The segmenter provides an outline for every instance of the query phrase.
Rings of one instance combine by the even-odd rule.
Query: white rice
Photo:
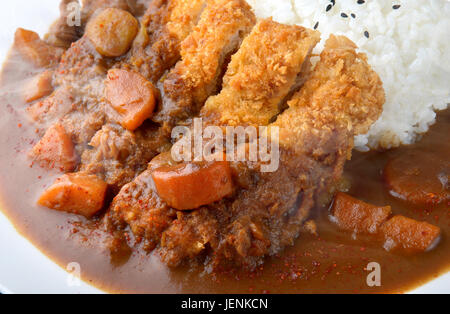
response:
[[[259,17],[272,17],[279,22],[302,25],[311,28],[319,22],[318,29],[322,34],[322,42],[317,48],[319,52],[323,47],[323,43],[331,33],[344,35],[353,40],[368,57],[370,63],[380,76],[383,81],[387,99],[382,116],[367,134],[356,138],[356,145],[361,150],[372,148],[389,148],[414,142],[419,134],[426,132],[435,121],[436,111],[446,109],[450,101],[450,2],[445,0],[398,0],[394,1],[382,0],[366,0],[364,4],[357,4],[357,0],[336,0],[332,9],[326,12],[326,7],[332,3],[328,0],[248,0]],[[340,13],[346,13],[349,17],[343,18]],[[402,5],[395,11],[393,5]],[[369,39],[364,36],[366,30],[369,34]],[[352,12],[356,17],[352,17]]]

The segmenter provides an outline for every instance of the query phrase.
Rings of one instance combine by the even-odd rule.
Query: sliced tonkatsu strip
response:
[[[126,62],[152,82],[156,84],[166,71],[172,68],[180,58],[180,47],[181,43],[190,33],[198,21],[203,10],[206,5],[206,0],[155,0],[150,3],[141,23],[141,29]]]
[[[238,58],[233,58],[234,63],[228,70],[228,82],[236,80],[232,83],[225,86],[229,90],[227,95],[237,93],[236,99],[240,99],[242,106],[247,105],[258,118],[254,120],[243,120],[241,124],[262,122],[268,124],[270,119],[278,113],[278,106],[281,100],[287,96],[308,61],[309,54],[319,39],[318,33],[296,26],[281,25],[270,20],[263,20],[245,40]],[[137,238],[144,241],[151,248],[160,243],[163,232],[175,218],[173,214],[167,215],[167,211],[171,208],[157,193],[152,176],[157,164],[164,166],[173,164],[166,154],[156,158],[151,162],[148,170],[143,173],[133,182],[125,186],[114,200],[108,217],[118,226],[129,225]],[[196,248],[189,248],[189,256],[195,256],[203,250],[205,245],[209,240],[197,241],[189,244],[189,234],[187,238],[179,240],[187,241],[185,245],[180,245],[178,250],[175,246],[170,254],[173,258],[166,257],[167,264],[175,265],[186,257],[183,251],[189,245],[196,245]],[[222,231],[218,228],[211,228],[217,221],[209,209],[203,209],[192,214],[200,220],[208,220],[211,224],[202,229],[194,229],[195,223],[185,230],[190,230],[198,235],[201,230],[215,229],[214,233],[203,235],[212,241],[211,236]],[[204,167],[200,170],[206,178],[204,185],[219,177],[226,180],[229,173],[226,165],[213,168]],[[212,109],[231,114],[231,99],[227,98],[222,93]],[[258,87],[252,89],[247,95],[241,88],[252,87],[245,78],[251,78]],[[230,217],[225,206],[226,201],[221,201],[223,208],[217,210],[217,214],[226,217]],[[205,187],[201,184],[194,184],[187,178],[190,188],[208,189],[212,186]],[[172,236],[163,241],[167,255],[171,244]],[[232,171],[238,177],[243,176],[237,164]],[[218,195],[217,191],[203,196],[203,200],[210,197],[214,198]],[[264,106],[272,106],[270,114],[266,114],[267,110]],[[284,50],[282,55],[276,51],[280,46]],[[259,111],[250,105],[259,103]],[[257,97],[260,101],[253,101],[251,97]],[[260,39],[264,40],[264,44],[258,44]],[[139,195],[138,200],[130,196]],[[204,112],[205,118],[212,118]],[[177,213],[180,218],[185,214]],[[243,74],[234,72],[243,70]],[[203,191],[192,191],[196,194]],[[267,58],[273,60],[267,63]],[[260,74],[259,80],[255,75]],[[258,97],[257,92],[263,94]],[[211,113],[214,117],[218,113]],[[227,224],[227,220],[220,223]],[[247,96],[248,102],[243,98]],[[274,82],[274,78],[279,81]],[[237,86],[237,82],[242,85]]]
[[[298,26],[291,26],[279,24],[269,19],[259,21],[248,37],[244,40],[239,51],[233,56],[224,79],[223,89],[219,95],[209,98],[202,111],[202,116],[217,117],[218,123],[232,125],[267,125],[271,119],[277,115],[281,104],[292,88],[296,88],[299,77],[303,77],[304,72],[309,66],[309,57],[312,50],[320,39],[320,33]]]
[[[301,134],[316,128],[325,128],[329,126],[346,128],[349,133],[356,135],[366,133],[382,112],[382,106],[385,101],[385,95],[380,78],[369,66],[365,55],[356,53],[356,45],[346,37],[340,36],[331,36],[327,41],[325,49],[321,55],[321,60],[316,66],[311,76],[301,89],[288,104],[289,108],[278,119],[273,125],[280,127],[283,131],[280,135],[281,141],[287,145],[295,147],[294,143],[301,138],[307,138]],[[313,116],[317,118],[313,120],[309,120]]]
[[[250,6],[243,0],[209,0],[198,24],[193,31],[183,42],[181,46],[181,53],[182,59],[165,79],[163,84],[164,94],[162,106],[153,120],[160,122],[170,122],[175,123],[179,121],[197,115],[207,98],[217,92],[221,84],[221,78],[230,56],[237,51],[243,39],[251,30],[256,22],[256,18]]]

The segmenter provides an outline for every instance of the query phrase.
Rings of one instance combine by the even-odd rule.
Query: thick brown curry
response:
[[[224,293],[259,293],[404,292],[446,272],[450,261],[448,235],[450,216],[448,179],[450,168],[448,136],[450,129],[449,111],[439,113],[437,124],[417,144],[386,152],[354,153],[341,178],[340,172],[351,150],[353,134],[364,133],[380,112],[377,108],[383,98],[376,75],[345,39],[332,38],[312,74],[306,60],[317,39],[313,32],[299,27],[282,26],[269,20],[257,23],[244,1],[222,1],[226,6],[204,8],[203,1],[192,1],[189,8],[177,7],[176,2],[154,0],[146,11],[138,2],[135,7],[106,1],[85,1],[83,25],[68,37],[65,24],[55,23],[45,44],[23,29],[18,31],[15,44],[1,74],[1,124],[6,131],[0,137],[0,185],[2,209],[20,232],[61,266],[75,261],[81,264],[83,280],[111,292]],[[190,125],[191,119],[199,114],[212,124],[231,125],[240,122],[281,126],[281,167],[276,173],[262,175],[255,166],[244,163],[226,163],[173,165],[164,153],[171,147],[170,130],[177,124]],[[331,204],[332,195],[337,189],[372,205],[391,207],[376,231],[371,223],[368,232],[345,231],[343,219],[336,223],[338,198]],[[346,99],[358,96],[368,106],[359,112],[346,112],[347,101],[330,102],[340,113],[328,114],[326,101],[314,109],[314,97],[335,97],[326,90],[339,87],[332,83],[336,61],[344,60],[346,75],[358,81],[359,91],[347,91]],[[166,181],[186,171],[190,181],[192,172],[214,186],[213,171],[220,179],[217,191],[209,195],[163,197],[178,181],[169,186]],[[258,87],[257,65],[246,80],[235,74],[244,71],[240,60],[256,50],[265,52],[264,63],[254,63],[274,71],[263,74],[282,83]],[[90,185],[90,200],[81,207],[69,200],[58,199],[58,182]],[[121,17],[120,40],[113,45],[103,42],[102,27],[116,15]],[[367,287],[365,267],[371,262],[378,262],[382,268],[382,287]],[[277,49],[290,51],[297,57],[279,73],[268,65],[277,62],[277,54],[269,46],[275,42]],[[203,46],[191,42],[202,37],[212,24],[225,36]],[[45,138],[58,138],[58,160],[50,158]],[[395,220],[401,214],[417,232],[406,234]],[[123,105],[121,90],[130,91],[128,103],[139,104],[139,109]],[[255,111],[255,97],[261,98],[268,110]],[[319,131],[298,137],[298,127]],[[213,64],[213,70],[196,72],[206,62]],[[72,172],[81,173],[82,178],[60,176]],[[38,86],[38,91],[24,92],[24,86]],[[387,252],[387,238],[398,247]],[[304,144],[300,150],[289,148],[299,141]],[[47,209],[62,207],[75,214]],[[351,120],[353,130],[342,126]],[[235,94],[237,85],[242,86],[239,96]],[[232,23],[221,24],[222,19],[231,19]],[[39,49],[29,44],[39,41]],[[190,195],[200,193],[194,187]],[[140,29],[133,15],[142,23]],[[112,6],[122,10],[105,9]]]

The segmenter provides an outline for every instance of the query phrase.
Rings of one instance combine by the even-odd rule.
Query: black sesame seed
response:
[[[314,26],[314,30],[316,30],[318,28],[319,24],[319,22],[317,22]]]
[[[326,9],[326,12],[330,11],[332,9],[333,5],[331,4],[329,4]]]
[[[348,15],[345,13],[341,13],[341,17],[344,18],[348,18]]]
[[[358,0],[357,3],[361,5],[365,3],[365,1],[363,0]]]
[[[351,15],[352,18],[356,18],[356,16],[353,12]]]
[[[365,31],[364,34],[365,37],[368,38],[370,37],[370,35],[368,31]]]
[[[396,10],[400,8],[402,6],[400,5],[393,5],[393,9]]]
[[[334,7],[335,4],[335,0],[331,0],[330,2],[331,2]]]

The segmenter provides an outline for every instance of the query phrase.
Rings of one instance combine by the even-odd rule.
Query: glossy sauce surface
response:
[[[22,99],[21,85],[36,72],[12,54],[4,68],[0,90],[0,125],[3,131],[0,135],[0,192],[1,208],[18,230],[43,252],[63,267],[72,261],[81,264],[82,279],[109,292],[189,293],[348,293],[405,292],[448,271],[450,264],[450,208],[448,200],[440,204],[413,205],[392,196],[383,180],[383,170],[387,162],[395,157],[415,151],[426,152],[441,161],[445,171],[449,171],[450,147],[448,136],[450,132],[450,110],[438,114],[438,122],[420,142],[412,146],[381,153],[356,153],[346,167],[345,178],[352,184],[348,194],[379,206],[391,205],[395,214],[400,214],[439,226],[442,230],[442,238],[437,248],[427,253],[415,255],[404,255],[386,252],[382,247],[383,243],[370,237],[360,236],[356,237],[340,230],[330,221],[328,208],[317,208],[314,213],[317,224],[318,236],[305,233],[301,234],[295,245],[279,256],[268,258],[264,267],[253,273],[235,273],[205,274],[201,270],[169,269],[160,262],[158,256],[148,255],[138,248],[132,251],[124,250],[113,261],[105,244],[105,235],[92,224],[87,224],[84,218],[38,207],[35,202],[44,189],[49,186],[60,173],[56,172],[50,173],[32,164],[27,154],[39,138],[36,130],[23,112],[27,106]],[[381,267],[381,287],[367,287],[366,280],[369,273],[365,269],[370,262],[378,262]],[[428,158],[421,161],[427,166]]]

